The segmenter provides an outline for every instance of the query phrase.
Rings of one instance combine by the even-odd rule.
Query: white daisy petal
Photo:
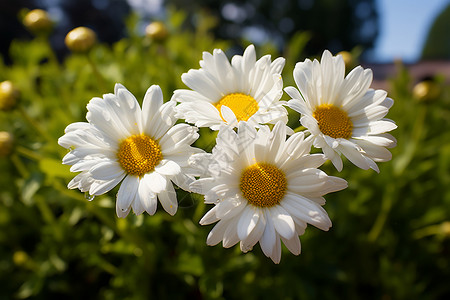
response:
[[[125,173],[125,172],[120,166],[117,162],[106,161],[104,162],[98,163],[89,170],[89,171],[94,179],[99,180],[110,180],[116,177],[118,177]]]
[[[294,236],[295,232],[295,226],[294,222],[292,218],[286,210],[280,206],[276,206],[271,209],[271,215],[274,226],[277,232],[282,236],[288,239],[292,238]]]
[[[174,109],[175,105],[175,102],[169,101],[160,106],[158,113],[154,115],[152,119],[147,121],[146,127],[144,129],[144,133],[156,139],[160,139],[164,135],[166,134],[168,130],[172,127],[175,121],[174,115],[175,113]]]
[[[397,128],[397,125],[393,122],[389,120],[379,120],[381,121],[376,121],[371,123],[369,126],[369,134],[373,135],[391,131]]]
[[[217,207],[218,206],[214,207],[205,214],[199,222],[199,224],[203,225],[207,225],[211,224],[220,220],[221,219],[216,216],[216,209]]]
[[[179,188],[180,188],[186,191],[191,192],[190,186],[195,180],[194,176],[185,174],[184,171],[172,176],[171,179]],[[195,172],[190,171],[190,172],[195,173]]]
[[[165,211],[169,213],[170,215],[174,215],[176,213],[178,206],[178,204],[175,191],[172,184],[169,182],[165,190],[159,193],[158,192],[158,197],[161,204]]]
[[[125,173],[113,179],[105,181],[95,180],[92,179],[92,181],[87,178],[86,177],[87,180],[81,182],[82,186],[77,187],[83,192],[89,190],[89,194],[92,195],[100,195],[105,193],[109,191],[119,183],[125,177]]]
[[[370,168],[369,164],[365,155],[356,147],[354,146],[358,144],[354,144],[350,145],[342,145],[339,149],[342,154],[346,157],[355,165],[362,169],[366,170]]]
[[[243,240],[241,241],[249,248],[253,248],[253,247],[261,238],[264,232],[265,228],[266,222],[265,218],[263,214],[261,214],[256,223],[256,225],[249,235]],[[239,224],[238,222],[238,226],[239,228]],[[240,239],[239,235],[238,236]]]
[[[151,191],[157,194],[165,190],[167,186],[167,180],[165,176],[156,172],[150,172],[152,173],[145,174],[143,178],[145,180],[149,183],[149,187]]]
[[[194,127],[187,124],[178,124],[169,129],[166,135],[163,136],[159,141],[161,146],[164,150],[163,154],[167,154],[171,153],[179,148],[184,145],[190,145],[199,138],[198,132],[198,128]]]
[[[223,235],[223,247],[225,248],[229,248],[233,246],[239,242],[240,240],[237,233],[237,222],[228,222],[228,225]]]
[[[120,105],[121,106],[117,107],[116,115],[125,114],[125,116],[121,118],[123,121],[125,126],[131,134],[138,134],[142,129],[141,125],[142,121],[141,116],[141,110],[139,105],[136,99],[133,94],[128,91],[124,86],[120,84],[116,84],[115,89],[115,94],[120,101]]]
[[[266,224],[263,235],[262,236],[260,242],[261,248],[263,252],[266,256],[271,257],[274,250],[274,246],[276,242],[276,232],[271,218],[266,218]],[[265,207],[265,215],[270,215],[269,211]]]
[[[138,190],[139,184],[139,177],[133,176],[126,176],[122,183],[117,195],[117,201],[116,203],[117,211],[123,212],[127,211],[130,207],[133,200]]]
[[[208,235],[206,243],[207,243],[207,245],[213,246],[219,243],[223,238],[225,232],[227,228],[226,224],[227,226],[228,221],[221,220],[215,225]]]
[[[325,210],[318,204],[304,197],[298,195],[294,195],[289,193],[281,205],[294,216],[300,219],[305,222],[315,226],[321,230],[328,231],[331,226],[331,221],[328,216]]]
[[[232,218],[237,215],[241,213],[242,211],[246,206],[246,202],[238,198],[230,198],[232,199],[227,199],[222,201],[215,206],[215,213],[218,218],[223,219],[227,219]]]
[[[237,226],[238,234],[240,240],[245,240],[253,230],[255,227],[260,217],[259,211],[255,209],[250,206],[247,206],[243,211],[240,218]]]
[[[176,163],[170,160],[163,160],[155,167],[155,171],[162,175],[169,176],[174,176],[180,173],[182,171],[181,170],[180,166]]]
[[[382,134],[378,135],[363,136],[356,138],[359,140],[363,140],[373,144],[376,145],[383,147],[391,147],[396,144],[396,140],[395,139],[392,135],[386,134]],[[357,143],[359,143],[358,140]]]
[[[275,264],[279,264],[281,259],[281,246],[280,235],[276,233],[275,243],[272,254],[270,257]]]
[[[301,252],[301,245],[299,237],[296,235],[289,239],[285,239],[285,238],[281,236],[281,239],[286,247],[287,247],[289,251],[295,255],[299,255]]]
[[[152,85],[146,92],[143,102],[142,113],[142,131],[151,132],[149,127],[151,124],[151,120],[157,117],[157,115],[163,103],[163,96],[160,87],[156,85]]]
[[[134,214],[137,215],[141,215],[145,210],[145,208],[143,206],[141,198],[139,194],[140,193],[136,193],[135,198],[132,203],[131,207]]]
[[[186,73],[182,74],[182,81],[189,87],[193,90],[201,94],[210,99],[214,99],[214,101],[220,100],[221,96],[221,92],[216,85],[216,78],[207,76],[210,75],[201,69],[199,70],[195,70],[191,69]]]
[[[230,126],[231,127],[236,127],[238,123],[238,121],[233,111],[227,106],[223,105],[222,107],[221,105],[221,114],[223,118],[226,122],[226,124]]]
[[[120,210],[117,206],[116,204],[116,213],[119,218],[124,218],[128,215],[132,208],[132,206],[131,206],[125,211]]]
[[[143,210],[145,210],[149,215],[153,215],[156,211],[157,207],[157,194],[153,193],[150,188],[148,183],[146,179],[142,179],[139,185],[138,192],[140,200]]]

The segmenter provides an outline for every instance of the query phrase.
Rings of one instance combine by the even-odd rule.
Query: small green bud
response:
[[[9,155],[12,151],[14,142],[13,136],[8,132],[4,131],[0,131],[0,157],[4,157]]]
[[[147,36],[156,41],[161,41],[167,38],[168,34],[168,32],[166,27],[163,22],[156,21],[152,22],[148,25],[147,26],[145,30]]]
[[[412,91],[413,95],[413,97],[420,101],[432,101],[438,99],[441,94],[441,87],[435,82],[431,80],[425,80],[420,82],[415,85]]]
[[[0,82],[0,110],[7,111],[12,110],[17,104],[19,100],[20,94],[19,90],[17,89],[11,81],[7,80],[7,81]]]
[[[96,43],[97,39],[96,35],[94,31],[86,27],[77,27],[68,33],[65,38],[65,44],[71,51],[76,52],[86,52],[90,50],[94,45]]]
[[[47,12],[41,9],[34,9],[27,13],[23,19],[23,23],[28,30],[33,33],[37,35],[40,34],[46,34],[50,33],[50,32],[53,27],[53,23],[49,16]]]

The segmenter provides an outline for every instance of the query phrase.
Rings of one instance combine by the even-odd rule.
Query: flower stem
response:
[[[27,169],[20,159],[20,157],[15,153],[14,153],[10,155],[11,160],[18,171],[20,173],[21,177],[26,178],[28,177],[29,173]]]
[[[86,53],[86,57],[90,65],[100,87],[102,91],[102,92],[106,92],[107,90],[104,78],[103,77],[99,71],[95,63],[90,56],[89,53]]]
[[[384,195],[383,196],[381,205],[381,209],[368,235],[368,240],[371,242],[375,242],[378,238],[388,218],[394,199],[396,199],[398,188],[395,184],[389,184],[384,191]]]
[[[16,152],[30,159],[37,161],[38,161],[44,158],[39,154],[22,146],[18,145],[15,148]]]

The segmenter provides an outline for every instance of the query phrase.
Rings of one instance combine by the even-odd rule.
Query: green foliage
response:
[[[16,142],[14,151],[9,157],[0,159],[0,270],[0,299],[244,299],[441,299],[450,294],[447,280],[450,276],[450,222],[450,147],[445,141],[450,141],[450,91],[446,86],[437,101],[425,103],[414,102],[411,93],[411,80],[405,70],[391,81],[390,96],[396,101],[389,116],[397,122],[399,128],[393,132],[398,140],[398,146],[392,150],[393,161],[380,164],[381,174],[359,169],[348,163],[340,174],[328,163],[322,168],[328,173],[349,180],[349,189],[329,195],[325,206],[334,224],[328,233],[309,226],[302,238],[303,253],[298,258],[285,249],[280,265],[276,265],[262,254],[259,246],[247,254],[242,254],[238,246],[228,249],[206,246],[206,237],[212,226],[200,226],[198,222],[208,208],[200,196],[178,190],[179,210],[173,218],[159,208],[155,216],[143,215],[117,219],[114,208],[116,189],[89,202],[79,190],[69,190],[65,187],[74,175],[60,163],[65,151],[56,144],[68,124],[84,120],[89,99],[113,91],[114,82],[121,82],[140,100],[150,84],[160,84],[166,101],[170,99],[172,91],[183,86],[180,76],[191,68],[197,68],[203,51],[211,51],[215,48],[227,49],[227,42],[213,40],[208,31],[211,21],[200,21],[196,32],[182,30],[184,14],[178,11],[171,14],[168,24],[170,35],[164,42],[156,43],[136,33],[136,18],[129,20],[130,36],[110,46],[98,45],[87,55],[73,55],[58,64],[45,40],[15,41],[10,49],[14,64],[10,66],[0,65],[0,80],[12,80],[21,91],[22,97],[19,108],[11,113],[1,113],[0,129],[14,134]],[[298,34],[292,40],[285,55],[287,62],[283,75],[285,86],[293,85],[292,70],[308,39],[306,34]],[[215,137],[211,131],[201,130],[202,137],[195,145],[209,150]],[[294,128],[299,126],[298,115],[292,115],[288,124]]]

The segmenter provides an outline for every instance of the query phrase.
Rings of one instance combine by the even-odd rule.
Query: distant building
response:
[[[413,64],[404,64],[404,66],[409,72],[409,73],[412,78],[412,82],[413,84],[428,78],[428,79],[433,77],[437,75],[441,75],[445,77],[445,81],[450,84],[450,61],[423,61]],[[398,71],[398,63],[376,64],[361,64],[365,68],[372,68],[374,79],[371,87],[375,89],[382,89],[389,90],[389,84],[388,80],[395,77]]]

